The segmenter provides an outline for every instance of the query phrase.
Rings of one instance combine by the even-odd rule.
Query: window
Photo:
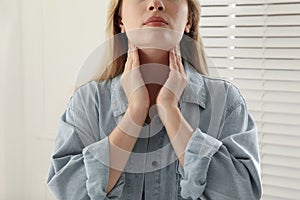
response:
[[[263,200],[299,199],[300,195],[300,1],[290,0],[200,0],[201,8],[200,31],[208,58],[208,63],[211,75],[229,80],[238,86],[247,101],[249,111],[257,123],[259,134],[263,188]]]

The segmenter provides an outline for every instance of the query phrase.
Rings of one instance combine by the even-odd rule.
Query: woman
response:
[[[259,156],[257,140],[257,130],[252,118],[248,113],[245,101],[237,88],[228,81],[207,77],[207,68],[202,49],[194,45],[186,45],[190,40],[184,40],[188,37],[201,43],[198,37],[198,27],[200,12],[200,6],[197,0],[112,0],[109,11],[108,24],[108,32],[113,35],[120,34],[127,37],[114,40],[114,53],[119,54],[126,45],[128,53],[118,57],[102,75],[99,81],[92,81],[78,88],[70,99],[68,106],[61,118],[58,134],[56,138],[47,184],[54,193],[57,199],[150,199],[188,199],[239,200],[260,199],[262,191],[259,164]]]

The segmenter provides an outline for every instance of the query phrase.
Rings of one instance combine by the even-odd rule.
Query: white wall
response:
[[[7,200],[22,199],[24,192],[24,174],[26,170],[24,160],[26,147],[24,141],[25,137],[24,126],[24,118],[23,105],[24,103],[22,86],[23,84],[22,58],[21,45],[20,4],[19,0],[0,0],[1,37],[0,71],[1,89],[1,103],[0,144],[0,199]]]
[[[5,35],[7,35],[7,25],[5,22],[4,11],[4,1],[0,1],[0,26],[2,27],[2,31],[0,33],[0,178],[0,199],[4,199],[5,193],[5,176],[4,169],[5,171],[4,164],[5,162],[4,157],[5,153],[4,151],[5,147],[4,136],[4,97],[3,99],[4,95],[3,96],[4,90],[4,70],[5,72],[4,63],[4,47]]]
[[[105,30],[106,11],[109,0],[100,0],[81,1],[67,0],[63,1],[57,0],[0,0],[0,20],[1,24],[0,39],[0,200],[27,200],[44,200],[55,199],[45,184],[49,168],[54,139],[57,133],[57,126],[61,115],[73,90],[74,82],[82,62],[95,47],[104,41]]]

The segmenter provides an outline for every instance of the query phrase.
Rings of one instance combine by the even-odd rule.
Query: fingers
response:
[[[170,55],[169,60],[170,64],[170,68],[173,69],[177,70],[179,72],[184,76],[185,76],[184,68],[183,67],[182,62],[180,49],[180,45],[178,43],[175,47],[170,50]]]
[[[186,82],[186,75],[181,61],[181,57],[179,44],[170,50],[169,55],[170,74],[168,79],[164,85],[167,88],[174,94],[177,100],[179,100],[184,88],[185,88]]]
[[[143,79],[140,70],[140,64],[138,52],[138,48],[128,41],[128,46],[127,59],[122,77],[121,78],[121,83],[125,91],[128,100],[129,102],[134,92],[139,88],[144,85]]]
[[[140,63],[139,61],[138,48],[134,45],[128,40],[128,57],[132,62],[131,68],[132,66],[132,68],[135,67],[139,67]]]
[[[180,58],[181,61],[181,54],[180,47],[179,43],[175,45],[177,46],[173,47],[175,48],[175,52],[177,57]]]
[[[126,72],[130,71],[135,67],[139,67],[140,64],[139,59],[138,50],[136,46],[134,46],[128,39],[128,45],[127,60],[125,64],[124,72]]]
[[[175,50],[176,49],[172,48],[169,53],[169,61],[170,69],[173,70],[177,70],[176,67],[176,59]]]
[[[176,61],[178,68],[179,72],[183,75],[185,75],[184,68],[183,68],[181,55],[180,46],[178,43],[175,48],[176,56]]]

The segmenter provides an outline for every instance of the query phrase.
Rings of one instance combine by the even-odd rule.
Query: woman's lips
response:
[[[167,21],[163,18],[158,16],[151,16],[153,17],[149,17],[144,24],[144,25],[151,26],[163,26],[168,25]]]

